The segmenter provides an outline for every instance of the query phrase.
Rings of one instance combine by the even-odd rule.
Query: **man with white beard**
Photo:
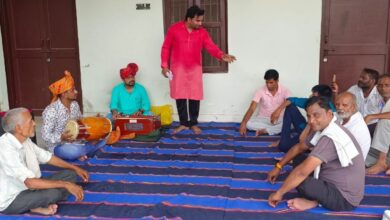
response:
[[[335,106],[337,111],[338,122],[350,131],[354,136],[362,149],[363,156],[365,160],[370,149],[371,141],[371,137],[366,123],[365,122],[363,117],[357,108],[357,104],[355,95],[349,92],[345,92],[338,95],[335,102]]]

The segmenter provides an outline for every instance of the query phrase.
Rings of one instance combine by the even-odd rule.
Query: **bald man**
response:
[[[338,122],[350,131],[357,141],[362,149],[363,156],[365,160],[370,148],[371,142],[371,138],[369,130],[367,125],[364,120],[363,116],[361,114],[358,110],[357,103],[355,95],[349,92],[345,92],[338,95],[336,99],[335,104],[337,112]]]
[[[339,118],[338,123],[344,126],[355,138],[361,149],[362,156],[366,159],[370,146],[371,142],[371,138],[368,127],[363,118],[361,114],[358,110],[355,96],[349,92],[345,92],[338,95],[335,101],[337,113]],[[300,142],[293,146],[275,166],[268,174],[267,181],[268,181],[274,184],[280,174],[282,168],[293,159],[293,165],[294,167],[298,166],[302,160],[308,156],[305,153],[309,148],[305,142]]]

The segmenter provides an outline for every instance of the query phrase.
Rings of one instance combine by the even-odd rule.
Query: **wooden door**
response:
[[[81,92],[80,81],[80,75],[77,34],[75,0],[1,0],[2,8],[2,27],[4,51],[6,63],[6,71],[10,106],[11,108],[21,106],[33,109],[34,113],[40,114],[50,101],[50,95],[48,87],[51,83],[63,76],[64,70],[69,70],[73,75],[75,79],[77,88]],[[81,93],[79,99],[81,100]]]
[[[340,86],[340,91],[347,90],[351,85],[356,84],[362,69],[366,67],[378,70],[381,74],[388,71],[389,53],[389,38],[388,34],[389,26],[389,0],[323,0],[323,12],[320,63],[320,83],[330,84],[332,79],[333,74],[337,74],[337,81]]]

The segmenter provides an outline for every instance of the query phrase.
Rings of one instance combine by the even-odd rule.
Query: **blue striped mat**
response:
[[[365,196],[360,206],[352,212],[333,212],[320,207],[303,212],[298,212],[288,209],[285,200],[298,196],[294,190],[286,194],[284,200],[275,208],[270,207],[267,202],[268,195],[281,186],[292,167],[288,165],[284,167],[278,182],[271,184],[265,181],[267,174],[273,167],[275,162],[274,158],[284,156],[276,148],[268,147],[278,136],[255,137],[252,132],[246,137],[241,137],[238,133],[239,123],[220,123],[210,122],[199,124],[203,131],[202,135],[194,135],[190,130],[172,136],[172,129],[167,130],[163,137],[156,143],[146,143],[124,140],[112,146],[105,146],[93,157],[84,162],[77,161],[73,162],[90,172],[90,183],[81,183],[85,191],[85,200],[76,203],[74,196],[70,196],[68,200],[60,203],[57,215],[44,218],[49,219],[83,219],[87,218],[106,219],[118,218],[125,219],[189,219],[214,220],[237,219],[298,219],[305,220],[314,219],[318,220],[329,219],[344,220],[351,219],[380,219],[385,209],[390,209],[390,178],[382,174],[366,176]],[[28,214],[10,216],[0,215],[0,219],[39,219],[44,217]],[[43,164],[42,168],[44,177],[50,175],[60,169]]]

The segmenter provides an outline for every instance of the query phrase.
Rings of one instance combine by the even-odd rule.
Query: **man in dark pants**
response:
[[[300,197],[288,200],[287,204],[289,208],[297,210],[305,210],[313,208],[320,204],[324,207],[331,210],[344,211],[351,210],[357,207],[363,198],[364,193],[365,173],[364,161],[361,149],[359,145],[351,133],[345,128],[335,123],[335,119],[328,103],[328,100],[322,97],[313,97],[308,100],[306,109],[310,128],[315,132],[306,139],[306,145],[313,149],[306,159],[292,171],[283,184],[276,192],[271,194],[268,199],[269,204],[274,208],[282,199],[284,194],[295,188],[298,190]],[[308,176],[314,171],[314,177]]]
[[[204,18],[204,10],[195,5],[187,9],[185,20],[174,24],[168,29],[161,51],[161,66],[163,76],[169,78],[170,82],[170,96],[176,101],[180,122],[180,126],[174,130],[174,134],[190,128],[196,134],[201,134],[201,129],[197,126],[198,120],[200,102],[203,98],[202,63],[202,48],[206,49],[210,54],[219,60],[230,63],[234,61],[235,57],[225,53],[220,50],[211,39],[206,30],[201,26]]]
[[[305,98],[289,97],[282,105],[285,109],[283,119],[283,123],[282,130],[280,136],[280,140],[272,145],[274,146],[278,146],[279,150],[283,152],[287,152],[290,148],[299,142],[300,136],[304,130],[306,126],[306,120],[301,113],[297,107],[304,109],[309,98]],[[310,97],[315,96],[321,96],[327,98],[331,107],[333,111],[337,111],[336,110],[331,102],[332,94],[332,90],[328,85],[324,85],[320,84],[313,87],[311,90],[312,93]],[[293,124],[294,130],[290,129]]]
[[[84,182],[88,182],[88,174],[85,170],[64,161],[53,155],[49,152],[40,148],[29,139],[35,134],[35,123],[31,115],[27,109],[23,108],[10,109],[2,119],[2,126],[5,132],[0,138],[0,212],[7,214],[17,214],[29,211],[40,214],[47,215],[52,215],[56,213],[57,209],[57,201],[66,200],[69,194],[74,195],[78,201],[82,200],[84,196],[82,188],[74,183],[78,175],[82,178]],[[65,171],[56,174],[47,178],[41,178],[39,163],[45,163],[66,169]]]

